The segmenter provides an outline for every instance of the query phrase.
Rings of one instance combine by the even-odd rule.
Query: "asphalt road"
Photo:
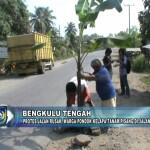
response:
[[[74,58],[72,58],[67,60],[56,62],[55,67],[51,70],[42,75],[32,75],[20,77],[18,77],[0,78],[0,104],[6,104],[14,106],[61,106],[65,105],[66,98],[65,93],[65,84],[69,81],[71,77],[75,76],[77,71],[76,67],[76,63]],[[92,70],[90,67],[90,63],[92,59],[97,58],[102,58],[104,55],[104,51],[96,51],[98,52],[91,53],[87,56],[85,60],[83,65],[84,67],[84,71],[88,71],[92,72]]]

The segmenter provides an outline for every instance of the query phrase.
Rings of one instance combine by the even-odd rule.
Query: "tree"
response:
[[[22,0],[0,0],[0,33],[0,38],[1,40],[5,40],[7,35],[17,34],[28,33],[29,25],[29,14],[26,6],[23,2]]]
[[[142,45],[147,45],[145,44],[150,43],[150,0],[143,0],[144,6],[144,11],[142,11],[139,13],[139,17],[138,17],[140,24],[140,28],[142,40]]]
[[[52,27],[51,31],[48,32],[50,33],[48,33],[51,38],[53,46],[53,49],[55,47],[56,48],[60,45],[58,44],[59,40],[59,31],[56,27]]]
[[[56,55],[60,52],[57,51],[60,49],[60,44],[61,46],[60,42],[60,38],[59,31],[56,27],[52,27],[51,31],[48,32],[48,36],[49,35],[51,39],[52,45],[54,51],[54,55],[55,53],[57,58],[58,56]]]
[[[45,7],[37,7],[39,8],[35,8],[35,14],[31,14],[31,18],[30,22],[32,27],[33,27],[33,30],[37,32],[44,33],[44,34],[50,32],[48,31],[52,30],[52,27],[54,23],[53,22],[53,21],[56,17],[52,15],[53,11],[51,9],[50,11],[48,7],[44,8]]]
[[[130,34],[128,33],[128,29],[125,31],[120,31],[117,35],[116,33],[115,37],[121,37],[121,38],[126,40],[127,42],[128,40],[128,45],[127,43],[128,47],[140,47],[140,43],[141,37],[140,33],[136,26],[133,26],[130,30]]]
[[[97,18],[100,11],[104,11],[108,9],[116,8],[117,11],[120,12],[122,11],[122,8],[120,4],[121,4],[122,0],[88,0],[79,0],[76,6],[76,13],[79,17],[80,24],[79,25],[79,49],[77,55],[78,53],[77,63],[77,67],[78,85],[78,106],[82,106],[84,105],[84,101],[82,100],[81,93],[81,79],[79,75],[80,75],[81,70],[83,61],[84,61],[86,54],[81,55],[82,49],[83,33],[84,29],[86,29],[88,25],[93,26],[95,25],[96,18]]]
[[[70,22],[66,28],[65,30],[66,36],[69,42],[68,44],[71,49],[73,49],[75,47],[76,39],[76,35],[77,29],[75,28],[75,24],[72,22]]]

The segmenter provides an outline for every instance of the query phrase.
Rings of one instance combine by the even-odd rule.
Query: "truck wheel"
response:
[[[52,65],[49,65],[48,69],[49,67],[49,70],[52,70]]]
[[[22,76],[28,75],[24,73],[20,73],[17,75],[21,77]]]
[[[52,65],[54,68],[54,62],[52,60]]]
[[[38,73],[40,74],[44,74],[45,73],[45,69],[44,64],[40,64],[40,65],[38,69]]]

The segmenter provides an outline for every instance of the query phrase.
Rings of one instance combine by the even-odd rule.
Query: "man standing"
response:
[[[103,67],[99,59],[94,59],[93,61],[92,59],[91,66],[94,70],[94,74],[85,75],[81,73],[81,78],[83,78],[83,79],[91,81],[94,80],[96,81],[96,90],[98,94],[101,99],[102,103],[102,107],[116,107],[116,94],[115,89],[112,82],[111,78],[108,71],[105,67]],[[108,129],[109,128],[101,128],[102,132],[106,133]]]
[[[102,101],[102,105],[105,106],[109,106],[116,107],[116,94],[115,89],[114,87],[108,71],[105,67],[103,67],[99,59],[95,59],[91,62],[91,66],[94,70],[94,74],[88,75],[81,74],[81,78],[83,78],[83,79],[91,81],[94,80],[96,81],[96,90],[98,94]]]
[[[111,48],[106,48],[105,53],[105,55],[103,59],[103,63],[105,67],[106,67],[110,74],[110,75],[112,79],[112,62],[111,55],[112,51]]]
[[[126,49],[124,48],[120,48],[119,51],[119,59],[120,67],[119,65],[120,80],[121,94],[120,92],[121,97],[123,95],[127,95],[129,98],[130,94],[130,90],[127,78],[127,59],[128,59],[126,55]]]

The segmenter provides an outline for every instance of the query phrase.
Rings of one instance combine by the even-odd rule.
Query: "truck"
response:
[[[11,66],[11,71],[19,75],[24,74],[29,74],[36,73],[41,74],[45,73],[46,68],[50,70],[51,70],[54,65],[54,59],[51,42],[50,38],[46,35],[39,33],[32,33],[28,34],[18,35],[13,36],[9,36],[7,37],[8,57],[8,65]]]

